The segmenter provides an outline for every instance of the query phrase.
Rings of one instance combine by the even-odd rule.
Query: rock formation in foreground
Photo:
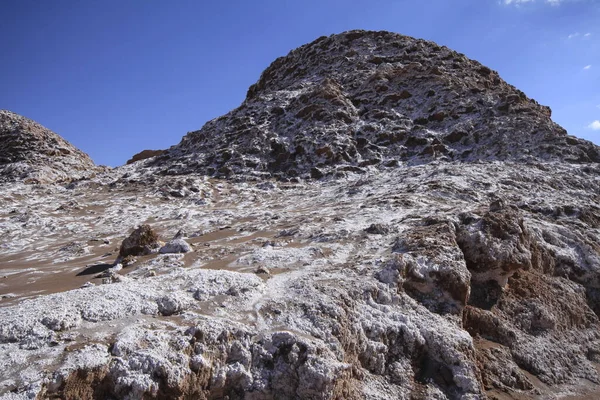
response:
[[[33,183],[47,183],[80,178],[88,175],[98,169],[88,155],[79,150],[55,133],[35,122],[26,118],[6,110],[0,110],[0,181],[27,181]]]
[[[600,171],[597,146],[570,136],[550,120],[549,111],[502,81],[493,71],[446,48],[391,33],[355,31],[319,39],[274,62],[250,90],[243,106],[195,131],[165,153],[66,185],[26,185],[20,182],[1,184],[0,233],[0,398],[131,399],[545,399],[600,398]],[[112,265],[130,231],[137,226],[152,238],[184,238],[185,252],[139,251],[122,264]]]

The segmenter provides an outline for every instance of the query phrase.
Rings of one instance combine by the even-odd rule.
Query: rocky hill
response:
[[[73,146],[57,134],[31,120],[6,110],[0,110],[0,181],[23,181],[45,183],[75,179],[88,175],[98,169],[89,156]]]
[[[403,162],[421,163],[433,160],[462,161],[487,160],[560,160],[573,163],[600,162],[600,154],[595,145],[571,136],[551,120],[551,110],[529,98],[521,91],[503,81],[495,71],[454,51],[435,43],[387,32],[353,31],[318,39],[291,52],[273,62],[250,89],[243,104],[228,114],[209,122],[200,130],[187,134],[180,143],[157,159],[167,173],[176,174],[195,171],[217,176],[252,175],[284,177],[319,177],[326,173],[348,170],[358,171],[367,166],[394,167]]]
[[[570,136],[550,119],[550,111],[503,81],[492,70],[444,47],[392,33],[354,31],[316,40],[277,60],[266,70],[238,109],[209,123],[163,153],[146,151],[135,156],[130,164],[65,184],[29,185],[21,180],[0,183],[0,400],[27,399],[451,399],[600,399],[600,170],[598,146]]]

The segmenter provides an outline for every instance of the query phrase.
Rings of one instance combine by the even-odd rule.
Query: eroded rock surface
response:
[[[65,186],[0,183],[0,366],[0,398],[135,399],[139,398],[260,399],[528,399],[597,398],[600,394],[600,170],[594,145],[568,136],[549,119],[549,111],[499,79],[496,73],[441,46],[393,34],[373,32],[350,32],[313,42],[276,61],[263,75],[240,108],[193,133],[163,155],[127,165]],[[160,254],[158,236],[188,243],[190,251]],[[111,263],[118,255],[131,257],[119,269]],[[127,236],[132,226],[141,226],[132,242]],[[219,174],[236,179],[214,179]]]
[[[136,228],[122,243],[119,252],[119,257],[126,258],[124,257],[133,256],[148,255],[157,252],[162,247],[157,234],[150,225],[145,224]]]
[[[529,98],[521,91],[503,81],[495,71],[448,48],[434,43],[388,32],[351,31],[318,39],[274,61],[262,74],[258,82],[249,89],[246,99],[240,107],[223,116],[209,122],[200,130],[188,133],[180,143],[156,158],[155,163],[165,173],[201,172],[219,177],[246,176],[272,176],[281,178],[308,177],[318,179],[328,174],[362,171],[370,165],[381,169],[394,168],[401,162],[419,163],[441,160],[473,161],[478,160],[557,160],[574,163],[600,162],[600,153],[592,143],[567,135],[565,130],[552,121],[550,109]]]
[[[600,382],[597,370],[600,347],[597,294],[600,172],[597,167],[562,164],[546,164],[437,162],[388,172],[373,171],[324,182],[300,183],[235,183],[188,176],[209,195],[199,207],[197,198],[166,198],[152,185],[135,187],[135,202],[127,183],[110,184],[121,172],[69,189],[57,187],[8,186],[11,208],[33,198],[48,206],[36,208],[36,217],[22,227],[23,213],[0,215],[0,227],[5,244],[2,265],[14,265],[0,288],[13,293],[0,308],[3,392],[89,398],[102,395],[117,398],[157,397],[240,398],[485,398],[497,391],[527,398],[560,398],[560,393],[582,393]],[[56,206],[76,193],[83,204],[89,195],[97,214],[82,214],[77,210],[60,211],[65,227],[86,235],[106,237],[114,243],[133,221],[147,219],[167,237],[184,230],[195,250],[185,254],[158,254],[143,256],[134,264],[119,271],[120,280],[51,295],[37,296],[13,285],[27,278],[30,286],[43,277],[7,261],[42,244],[25,241],[50,231]],[[36,251],[40,272],[48,262],[55,274],[62,264],[66,280],[79,259],[90,256],[70,252],[71,261],[56,265]],[[99,240],[88,244],[91,256],[108,245]],[[70,243],[68,235],[55,231],[55,240]],[[73,290],[84,282],[73,281]],[[254,273],[265,268],[270,274]]]
[[[73,146],[57,134],[26,118],[6,110],[0,110],[0,181],[26,181],[30,183],[46,183],[76,179],[88,176],[100,170],[89,157],[89,156]]]
[[[158,156],[164,153],[164,150],[144,150],[136,154],[130,159],[125,163],[127,164],[131,164],[135,162]]]
[[[164,254],[169,253],[187,253],[193,250],[191,247],[184,239],[178,238],[172,240],[168,242],[163,246],[159,250],[159,252]]]

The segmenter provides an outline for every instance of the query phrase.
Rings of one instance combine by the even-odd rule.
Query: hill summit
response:
[[[520,160],[563,161],[575,163],[600,161],[598,149],[592,143],[567,135],[566,131],[551,120],[551,109],[529,98],[521,91],[503,81],[495,71],[448,48],[431,42],[388,32],[351,31],[315,40],[274,61],[262,74],[258,82],[250,87],[242,105],[229,113],[207,123],[201,130],[188,133],[179,144],[170,149],[156,160],[169,175],[195,171],[217,176],[254,175],[287,178],[299,176],[319,177],[327,173],[351,170],[357,172],[369,166],[388,168],[402,163],[419,164],[436,160]]]
[[[95,164],[88,155],[75,147],[60,136],[39,124],[27,118],[6,110],[0,110],[0,181],[21,181],[47,183],[81,177],[96,169]]]

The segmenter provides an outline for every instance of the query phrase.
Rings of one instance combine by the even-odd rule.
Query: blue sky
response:
[[[283,0],[210,2],[197,0],[127,0],[77,1],[3,0],[0,10],[0,33],[3,57],[0,65],[0,109],[8,109],[37,121],[58,133],[89,154],[97,163],[114,166],[122,164],[135,153],[145,149],[165,148],[177,143],[186,132],[199,129],[207,121],[227,112],[241,103],[248,88],[274,59],[315,38],[352,29],[388,30],[430,40],[448,46],[497,70],[504,79],[553,110],[553,119],[574,135],[600,143],[600,1],[594,0],[349,0],[291,1]]]

